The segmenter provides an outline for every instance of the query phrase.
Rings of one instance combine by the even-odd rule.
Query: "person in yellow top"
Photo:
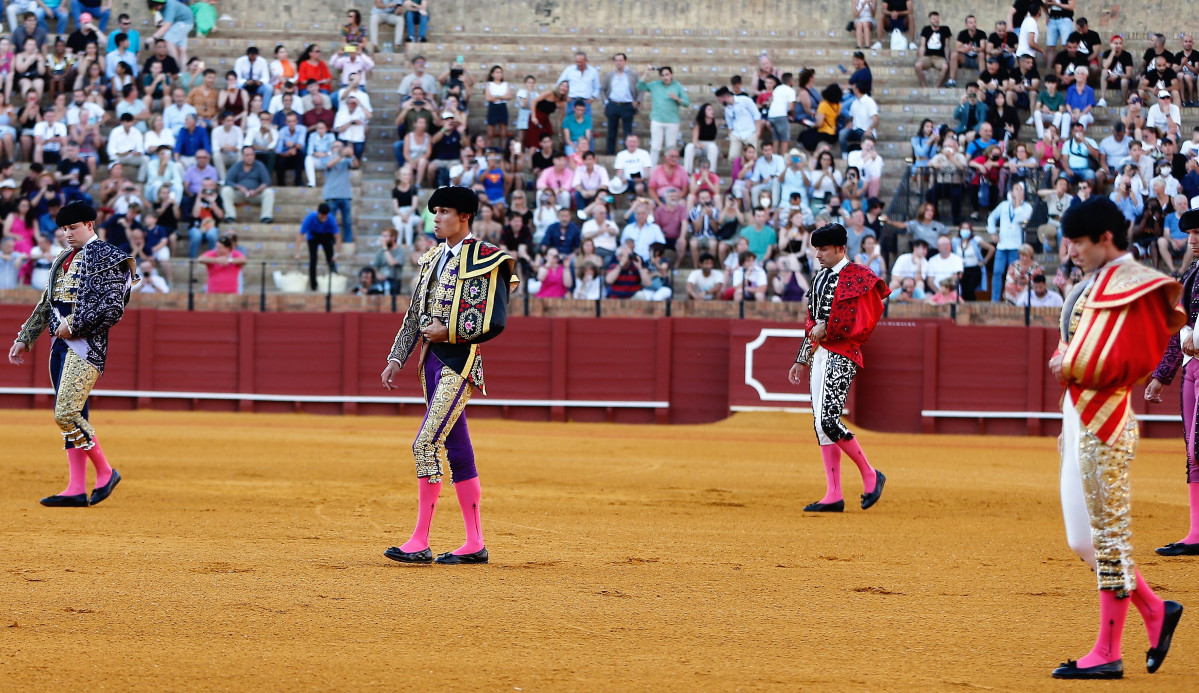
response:
[[[841,107],[843,92],[838,84],[829,84],[821,93],[821,100],[816,109],[815,120],[804,122],[811,127],[800,135],[799,141],[808,152],[814,152],[821,141],[833,145],[838,144],[837,129],[837,120],[841,113]]]

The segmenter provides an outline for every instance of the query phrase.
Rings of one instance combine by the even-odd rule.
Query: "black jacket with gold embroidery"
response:
[[[446,342],[429,344],[429,348],[438,359],[486,394],[482,362],[478,345],[498,336],[506,325],[509,294],[520,281],[514,274],[515,260],[498,246],[469,237],[456,257],[450,260],[439,278],[435,276],[443,253],[449,250],[444,242],[423,255],[418,262],[420,269],[411,301],[388,358],[403,367],[420,338],[421,330],[437,319],[447,326],[449,334]]]
[[[88,348],[86,360],[103,374],[106,361],[109,329],[119,321],[130,298],[131,288],[138,280],[135,262],[129,255],[109,243],[96,239],[83,246],[64,273],[63,265],[71,250],[61,252],[52,265],[46,289],[30,317],[21,328],[18,339],[31,349],[43,331],[48,329],[52,334],[58,329],[60,313],[68,323],[73,338],[85,339]],[[56,305],[70,304],[69,314],[63,311],[56,311]]]

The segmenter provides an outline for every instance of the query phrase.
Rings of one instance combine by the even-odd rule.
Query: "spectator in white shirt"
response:
[[[890,287],[894,289],[899,288],[904,279],[909,278],[916,280],[915,298],[922,298],[924,293],[923,289],[926,284],[927,272],[927,256],[929,248],[928,243],[922,239],[914,239],[911,244],[911,252],[898,256],[891,270],[891,282]]]
[[[848,159],[848,166],[859,170],[861,177],[866,189],[866,197],[878,197],[880,188],[884,165],[882,157],[877,153],[875,137],[868,134],[861,140],[861,149],[850,153]]]
[[[721,86],[715,94],[724,107],[725,123],[729,130],[730,146],[728,156],[730,161],[738,159],[744,146],[749,144],[757,149],[759,142],[759,132],[758,123],[762,115],[751,98],[743,94],[734,95],[727,87]]]
[[[358,50],[357,46],[350,45],[345,47],[329,60],[329,68],[341,70],[340,82],[343,86],[348,84],[352,74],[358,73],[360,77],[360,84],[365,90],[367,73],[375,66],[375,62],[368,56]]]
[[[170,97],[170,103],[164,107],[162,115],[165,129],[175,134],[186,125],[186,117],[190,114],[198,117],[197,110],[191,105],[186,103],[186,92],[181,87],[177,87],[172,90]]]
[[[855,98],[850,109],[851,124],[847,127],[842,129],[839,134],[841,157],[847,157],[852,143],[859,141],[866,135],[876,135],[877,128],[879,121],[879,109],[877,104],[871,96],[861,91],[861,82],[854,82],[851,86],[852,91]]]
[[[1032,291],[1031,297],[1028,293],[1029,289],[1025,289],[1017,298],[1016,305],[1021,306],[1059,308],[1063,306],[1064,301],[1061,295],[1047,285],[1046,277],[1042,274],[1037,274],[1032,278],[1030,287]]]
[[[600,79],[598,71],[587,63],[587,56],[585,52],[577,51],[574,57],[574,64],[564,69],[555,83],[559,84],[566,81],[569,85],[568,101],[573,102],[580,100],[586,102],[585,116],[592,116],[591,102],[601,95]]]
[[[780,198],[781,183],[780,179],[785,169],[785,165],[782,157],[774,154],[774,146],[772,142],[762,143],[762,155],[756,159],[750,179],[754,184],[751,189],[751,199],[756,200],[765,192],[770,193],[770,208],[778,207]]]
[[[236,125],[232,114],[225,114],[221,126],[214,129],[211,134],[211,142],[213,149],[214,165],[221,180],[225,179],[227,166],[235,164],[241,160],[241,149],[245,136],[243,129]]]
[[[120,119],[120,126],[110,132],[107,144],[107,153],[110,161],[118,161],[125,166],[141,167],[145,162],[144,135],[134,127],[134,117],[128,113],[124,113]]]
[[[1168,136],[1177,137],[1181,131],[1181,112],[1179,106],[1172,103],[1172,95],[1170,91],[1164,90],[1158,92],[1157,102],[1149,109],[1145,122],[1146,127],[1155,127]]]
[[[397,91],[406,101],[409,96],[412,85],[421,86],[427,99],[435,101],[438,90],[437,80],[432,74],[425,72],[426,62],[424,56],[416,55],[411,62],[413,71],[404,77],[401,81]]]
[[[357,94],[349,94],[337,112],[334,123],[334,129],[340,141],[352,144],[355,158],[361,159],[365,144],[367,123],[372,115],[360,105]]]
[[[767,115],[774,139],[782,145],[791,141],[790,128],[790,121],[792,106],[797,98],[796,90],[791,86],[793,73],[783,73],[781,81],[772,74],[768,74],[765,79],[767,87],[771,89],[771,97]]]
[[[621,178],[627,182],[636,178],[647,179],[652,165],[648,151],[639,149],[639,136],[631,134],[625,139],[626,149],[617,154],[614,163],[615,177]]]
[[[106,77],[111,81],[115,73],[117,64],[123,62],[127,64],[133,77],[137,78],[139,66],[137,55],[129,51],[129,40],[127,35],[119,32],[115,37],[116,49],[106,54],[104,62],[106,70]]]
[[[937,240],[938,254],[928,260],[926,274],[926,289],[931,293],[938,293],[940,284],[946,279],[953,279],[955,283],[959,280],[964,269],[964,264],[961,257],[953,253],[952,242],[948,236],[941,235]]]
[[[237,76],[237,86],[245,90],[250,96],[261,94],[264,104],[269,104],[273,93],[270,83],[270,71],[268,63],[259,56],[259,49],[255,46],[249,46],[246,51],[246,55],[237,58],[234,64],[234,71]]]
[[[715,257],[710,253],[705,252],[700,256],[699,267],[691,272],[687,280],[687,295],[692,300],[698,300],[707,301],[720,299],[723,293],[724,278],[722,273],[715,270]]]
[[[62,148],[67,140],[67,129],[65,125],[58,121],[58,111],[52,108],[44,112],[44,120],[38,122],[34,128],[34,144],[33,161],[39,163],[56,164],[60,161]]]
[[[636,205],[634,220],[627,225],[621,234],[621,244],[632,241],[633,251],[647,263],[652,262],[652,246],[657,245],[666,245],[666,239],[660,227],[655,223],[649,221],[650,211],[648,204],[644,203]]]
[[[607,205],[602,202],[593,204],[590,208],[591,218],[584,223],[581,229],[581,239],[593,241],[596,253],[603,259],[605,266],[611,262],[615,254],[621,232],[614,222],[609,218]]]

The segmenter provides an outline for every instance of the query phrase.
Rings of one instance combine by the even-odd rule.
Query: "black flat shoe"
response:
[[[1178,556],[1199,555],[1199,543],[1189,543],[1175,542],[1166,545],[1155,550],[1158,555],[1167,556]]]
[[[405,552],[397,547],[390,547],[383,553],[387,558],[401,563],[418,564],[431,564],[433,561],[433,553],[429,547],[417,552]]]
[[[826,503],[814,502],[804,507],[804,512],[843,512],[844,508],[844,500],[840,500],[832,503]]]
[[[476,552],[468,554],[458,555],[448,552],[441,554],[435,559],[435,563],[447,565],[474,564],[485,564],[489,562],[489,556],[486,548],[483,548]]]
[[[48,507],[89,507],[88,498],[87,494],[70,495],[70,496],[56,494],[40,500],[41,505]]]
[[[1053,678],[1066,679],[1121,679],[1123,675],[1123,666],[1122,659],[1109,663],[1088,667],[1079,667],[1074,660],[1069,660],[1061,665],[1052,672]]]
[[[113,469],[109,482],[101,487],[95,488],[90,498],[90,504],[95,505],[108,498],[121,480],[121,476],[117,470]]]
[[[884,474],[876,469],[876,488],[870,493],[861,495],[861,509],[865,510],[870,508],[880,499],[886,479]]]
[[[1161,666],[1169,650],[1173,634],[1184,610],[1182,605],[1173,601],[1165,601],[1165,614],[1158,640],[1158,646],[1148,649],[1146,657],[1146,665],[1149,673],[1155,673]]]

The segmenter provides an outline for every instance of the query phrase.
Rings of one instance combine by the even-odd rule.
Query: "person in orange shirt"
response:
[[[306,85],[310,79],[316,80],[318,89],[324,93],[330,93],[332,85],[332,75],[327,65],[321,58],[321,48],[314,44],[310,44],[299,57],[298,75],[297,79],[299,84]],[[307,87],[301,90],[301,95],[307,94]]]
[[[215,86],[216,73],[214,69],[209,68],[204,70],[201,84],[193,87],[187,97],[187,103],[196,109],[199,123],[204,127],[211,129],[216,125],[219,91]]]

